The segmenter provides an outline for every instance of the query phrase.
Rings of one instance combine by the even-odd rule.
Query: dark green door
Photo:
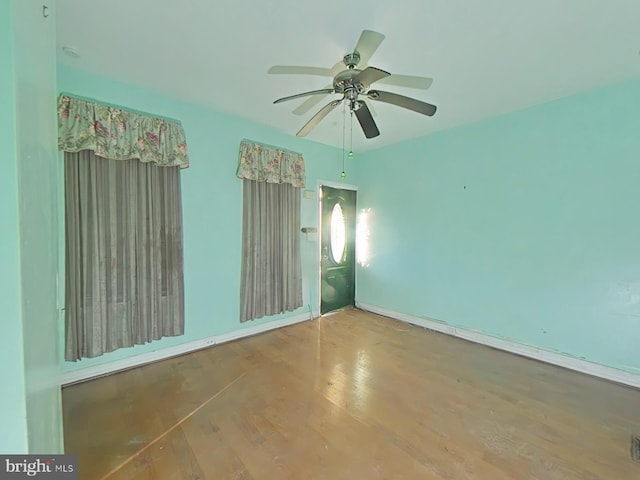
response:
[[[322,213],[321,236],[321,314],[355,305],[355,242],[356,220],[356,191],[325,186],[321,186],[322,195],[321,208]]]

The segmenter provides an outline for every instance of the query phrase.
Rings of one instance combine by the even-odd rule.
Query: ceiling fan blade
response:
[[[360,62],[358,63],[365,65],[378,48],[384,39],[386,35],[370,30],[363,30],[361,34],[354,50],[356,52],[360,55]]]
[[[324,89],[311,91],[285,97],[278,99],[273,102],[275,104],[307,96],[333,93],[335,91],[331,88],[329,89]]]
[[[399,75],[391,74],[390,76],[379,80],[380,83],[411,88],[418,89],[428,89],[433,82],[432,78],[416,76]]]
[[[308,135],[313,128],[325,117],[337,106],[341,103],[343,99],[338,99],[340,100],[335,100],[326,105],[319,111],[297,132],[296,136],[301,137]]]
[[[312,95],[306,100],[293,110],[293,113],[297,115],[301,115],[305,114],[319,103],[325,98],[323,95]],[[330,84],[325,89],[333,91]]]
[[[367,97],[374,100],[395,105],[429,116],[431,116],[435,114],[437,107],[434,105],[401,95],[377,90],[371,90],[367,93]]]
[[[369,101],[369,99],[365,97],[363,100],[365,102],[373,117],[377,117],[377,113],[375,109],[373,104]]]
[[[355,110],[355,114],[362,128],[366,138],[372,138],[378,136],[380,133],[374,120],[365,102],[361,101],[358,101],[359,108]]]
[[[345,66],[344,61],[340,60],[340,61],[333,65],[334,66],[330,69],[331,75],[330,75],[333,79],[337,74],[345,69]]]
[[[269,68],[268,73],[271,74],[280,74],[303,75],[311,75],[333,77],[332,69],[324,68],[320,67],[300,66],[286,66],[276,65]]]
[[[368,67],[361,72],[352,80],[355,82],[361,82],[366,90],[373,83],[391,75],[390,73],[374,67]]]

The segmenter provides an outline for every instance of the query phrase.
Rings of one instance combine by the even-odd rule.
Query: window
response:
[[[243,179],[243,224],[241,290],[241,321],[244,321],[293,310],[302,306],[302,291],[300,253],[300,189],[288,184],[276,184]]]
[[[83,357],[94,357],[119,348],[145,343],[166,336],[182,335],[184,331],[183,260],[182,255],[182,217],[179,167],[157,166],[154,162],[144,163],[138,160],[109,160],[95,155],[93,151],[84,150],[76,153],[65,152],[66,281],[66,360],[76,360]]]
[[[301,191],[305,182],[304,160],[300,154],[244,140],[240,144],[239,164],[237,176],[242,179],[243,200],[242,253],[240,296],[240,322],[297,309],[302,306],[302,280],[300,254],[300,213]]]
[[[332,257],[335,263],[341,263],[344,257],[346,242],[346,227],[343,212],[340,204],[336,203],[332,211],[331,220],[330,232]]]

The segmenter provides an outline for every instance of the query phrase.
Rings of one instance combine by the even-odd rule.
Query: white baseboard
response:
[[[261,333],[310,320],[310,313],[306,313],[246,328],[236,330],[227,333],[198,340],[129,357],[116,361],[62,373],[60,383],[64,386],[107,375],[161,360],[181,355],[208,347]],[[313,311],[311,315],[314,319],[319,316],[319,312]]]
[[[381,307],[364,303],[356,302],[357,308],[384,316],[392,318],[466,340],[562,367],[618,383],[631,386],[640,389],[640,375],[594,363],[585,360],[554,352],[494,337],[477,331],[451,326],[445,323],[431,319],[400,313]]]

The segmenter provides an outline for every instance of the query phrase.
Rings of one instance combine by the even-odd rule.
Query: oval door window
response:
[[[334,262],[339,263],[342,261],[346,244],[346,230],[345,221],[342,209],[339,203],[336,203],[332,211],[330,229],[332,255]]]

